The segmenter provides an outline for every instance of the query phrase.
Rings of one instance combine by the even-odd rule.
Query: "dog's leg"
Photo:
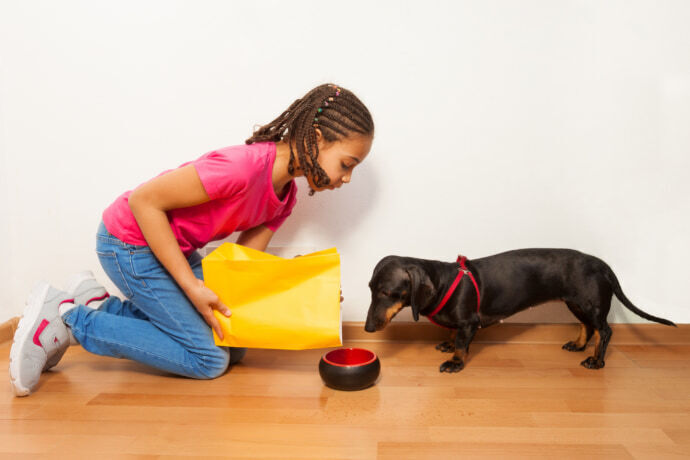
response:
[[[458,372],[464,368],[465,361],[469,348],[469,346],[478,328],[478,323],[464,323],[457,331],[455,337],[455,350],[453,358],[442,363],[440,367],[440,372],[446,372],[453,373]]]
[[[604,367],[605,363],[604,359],[607,347],[613,331],[605,321],[602,328],[597,328],[594,333],[596,342],[594,355],[587,358],[580,364],[590,369],[599,369]]]
[[[455,351],[455,340],[458,332],[456,329],[451,331],[450,337],[450,341],[445,341],[437,345],[435,348],[445,353],[446,352],[451,352]]]
[[[588,285],[590,289],[583,290],[584,298],[576,304],[583,306],[580,312],[584,318],[580,318],[584,324],[589,325],[594,328],[595,346],[594,355],[589,357],[580,363],[581,365],[590,369],[599,369],[605,366],[604,360],[606,351],[612,332],[607,322],[607,316],[610,309],[612,294],[606,283],[596,282],[597,278],[593,278],[592,282]]]
[[[568,308],[581,323],[581,328],[578,336],[575,341],[570,341],[564,344],[562,348],[568,351],[581,351],[585,349],[587,344],[593,335],[594,329],[591,325],[591,320],[579,306],[575,302],[569,301],[565,301]]]
[[[594,332],[593,327],[587,325],[581,322],[579,334],[575,341],[570,341],[564,344],[562,348],[568,351],[583,351]]]

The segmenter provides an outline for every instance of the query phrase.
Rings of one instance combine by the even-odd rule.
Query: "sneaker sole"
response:
[[[15,396],[26,396],[30,394],[31,390],[22,386],[19,381],[20,363],[19,357],[21,356],[25,345],[30,342],[27,340],[31,332],[31,329],[38,315],[47,295],[50,285],[46,282],[38,282],[32,290],[27,301],[27,306],[24,313],[19,322],[15,333],[12,346],[10,352],[10,361],[9,366],[10,380]]]

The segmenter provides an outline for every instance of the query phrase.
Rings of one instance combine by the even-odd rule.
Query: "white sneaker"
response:
[[[103,286],[97,282],[93,273],[87,270],[71,276],[67,281],[66,286],[66,290],[70,298],[72,298],[75,306],[82,305],[88,306],[92,304],[92,307],[102,301],[108,298],[109,294]],[[58,364],[68,347],[66,347],[48,359],[42,371],[46,371]],[[78,344],[68,327],[68,331],[70,339],[69,345]]]
[[[10,352],[10,379],[15,395],[20,396],[25,396],[31,393],[38,383],[40,376],[47,361],[54,358],[57,354],[62,355],[69,345],[69,332],[58,312],[58,308],[62,303],[72,301],[68,293],[53,288],[44,280],[35,285],[31,292],[23,315],[19,322]]]
[[[66,285],[66,290],[74,299],[75,305],[83,305],[88,306],[107,299],[109,295],[104,286],[97,282],[93,273],[87,270],[71,276]]]

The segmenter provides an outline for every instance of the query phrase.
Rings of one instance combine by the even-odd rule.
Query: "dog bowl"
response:
[[[335,389],[349,391],[360,390],[368,387],[374,384],[380,373],[380,362],[377,356],[374,352],[360,348],[340,348],[329,352],[323,355],[319,363],[319,372],[322,379],[327,386]]]

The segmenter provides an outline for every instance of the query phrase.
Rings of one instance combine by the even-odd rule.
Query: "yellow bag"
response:
[[[219,321],[224,335],[222,342],[214,332],[215,345],[237,347],[285,349],[294,350],[340,346],[342,335],[340,305],[340,261],[336,248],[326,250],[290,259],[286,259],[232,243],[225,243],[201,260],[205,285],[215,292],[232,313],[230,319],[216,310],[215,315]]]

